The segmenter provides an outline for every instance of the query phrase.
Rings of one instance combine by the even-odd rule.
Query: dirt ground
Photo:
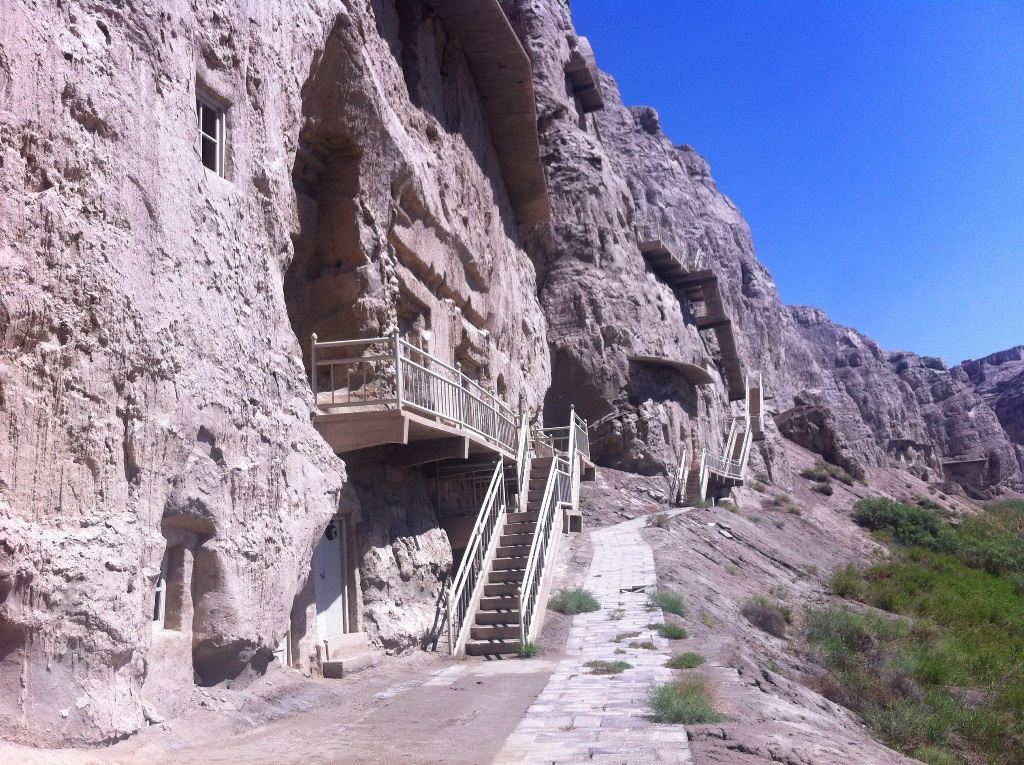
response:
[[[0,742],[0,762],[22,765],[178,765],[195,762],[205,765],[270,765],[354,763],[369,765],[483,765],[490,763],[546,683],[562,655],[572,618],[548,611],[537,657],[527,660],[453,659],[446,654],[415,651],[403,656],[385,658],[379,665],[341,680],[308,679],[291,670],[277,667],[242,691],[213,687],[199,692],[200,703],[181,717],[146,729],[130,739],[101,750],[68,749],[42,750]],[[556,565],[554,588],[577,585],[584,579],[592,554],[588,530],[563,538]]]
[[[812,483],[796,476],[784,486],[748,481],[761,490],[741,489],[736,494],[738,511],[718,507],[690,510],[673,517],[667,529],[650,526],[642,532],[654,549],[659,583],[685,594],[690,609],[682,623],[691,636],[673,646],[676,654],[692,651],[706,657],[706,666],[685,672],[707,678],[719,711],[727,716],[725,723],[688,727],[694,763],[741,765],[782,762],[794,765],[877,765],[915,762],[875,741],[857,716],[810,689],[820,669],[801,638],[804,607],[834,604],[827,582],[833,568],[853,561],[862,565],[888,554],[851,520],[853,505],[860,497],[882,493],[912,502],[915,496],[939,498],[939,491],[905,474],[881,469],[868,471],[867,485],[834,483],[836,493],[828,498],[809,490]],[[784,639],[776,638],[752,626],[739,612],[746,599],[759,594],[791,608],[793,620]],[[814,464],[814,455],[787,442],[787,458],[798,470]],[[604,471],[605,480],[625,487],[620,493],[631,497],[637,493],[631,478]],[[955,513],[970,509],[969,502],[953,497],[938,500]],[[771,499],[786,493],[791,512],[777,508]],[[604,493],[609,500],[615,491],[608,486]]]
[[[870,470],[867,486],[837,484],[834,497],[811,493],[809,482],[794,477],[785,485],[770,484],[737,490],[738,513],[719,507],[678,512],[665,529],[651,526],[642,531],[655,553],[659,582],[685,594],[690,612],[681,621],[691,636],[675,644],[676,653],[695,651],[708,659],[705,667],[687,671],[707,677],[726,723],[689,727],[694,762],[736,764],[783,762],[791,765],[913,762],[873,741],[859,719],[806,687],[817,670],[799,639],[802,607],[829,602],[827,575],[837,565],[879,557],[886,553],[849,519],[853,503],[861,496],[882,491],[895,497],[935,496],[928,486],[906,475]],[[0,742],[0,763],[35,765],[175,765],[185,762],[221,765],[364,763],[370,765],[450,763],[456,765],[489,764],[547,682],[562,655],[572,618],[548,611],[539,656],[529,660],[454,659],[442,653],[410,652],[340,681],[311,679],[279,667],[244,690],[201,689],[196,706],[180,718],[150,727],[130,739],[103,750],[39,750]],[[613,523],[665,511],[666,480],[600,469],[597,482],[580,487],[585,532],[564,538],[556,566],[555,588],[582,584],[592,558],[591,531]],[[789,604],[796,616],[787,638],[777,639],[751,626],[739,612],[746,598],[759,593]],[[815,461],[813,454],[787,443],[785,459],[798,469]],[[764,506],[783,492],[798,513]],[[967,506],[950,497],[944,501],[958,511]]]

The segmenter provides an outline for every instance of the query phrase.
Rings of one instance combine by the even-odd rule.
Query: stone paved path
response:
[[[640,518],[593,532],[594,557],[585,585],[601,601],[601,611],[574,616],[566,648],[567,658],[561,661],[546,686],[498,755],[494,765],[594,763],[633,765],[662,762],[691,763],[685,727],[650,723],[646,701],[649,687],[673,679],[673,672],[663,666],[670,654],[669,642],[647,628],[647,624],[665,621],[661,610],[647,610],[648,597],[642,589],[657,584],[652,550],[639,533],[647,518]],[[635,667],[618,675],[600,676],[590,674],[584,663],[593,660],[625,660]],[[657,650],[629,647],[632,641],[653,641]],[[619,633],[640,631],[639,637],[612,642]],[[610,618],[615,609],[622,609],[622,619]]]

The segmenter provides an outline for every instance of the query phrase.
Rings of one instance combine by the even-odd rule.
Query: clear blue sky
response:
[[[626,105],[648,104],[659,111],[663,130],[676,144],[689,143],[708,159],[719,188],[739,206],[752,230],[758,256],[771,270],[785,302],[821,307],[837,322],[856,327],[890,350],[910,350],[954,363],[1024,343],[1024,3],[910,2],[761,2],[666,0],[571,0],[576,29],[592,41],[599,66],[617,79]]]

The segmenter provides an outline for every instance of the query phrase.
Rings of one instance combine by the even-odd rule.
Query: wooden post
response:
[[[395,362],[396,366],[395,375],[396,392],[397,408],[401,411],[402,405],[403,378],[401,360],[401,340],[400,331],[397,327],[394,332],[395,352]]]
[[[317,373],[317,346],[318,336],[314,331],[311,336],[311,385],[314,401],[314,408],[318,408]]]

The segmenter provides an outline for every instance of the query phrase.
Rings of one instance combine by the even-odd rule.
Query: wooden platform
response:
[[[708,370],[702,366],[658,356],[636,355],[628,357],[630,361],[669,367],[681,373],[691,385],[698,386],[713,384],[715,380]]]
[[[740,400],[746,397],[745,383],[736,345],[731,320],[726,313],[719,286],[718,276],[709,269],[690,272],[660,240],[650,240],[639,243],[640,249],[655,275],[671,287],[680,301],[685,300],[692,304],[703,304],[703,314],[696,317],[698,330],[714,330],[717,339],[728,390],[729,401]]]
[[[470,429],[404,409],[386,409],[362,410],[343,409],[325,413],[314,413],[313,425],[336,453],[341,454],[388,444],[396,445],[389,462],[397,466],[409,466],[448,459],[468,459],[475,455],[499,456],[512,461],[516,455],[510,450]]]

